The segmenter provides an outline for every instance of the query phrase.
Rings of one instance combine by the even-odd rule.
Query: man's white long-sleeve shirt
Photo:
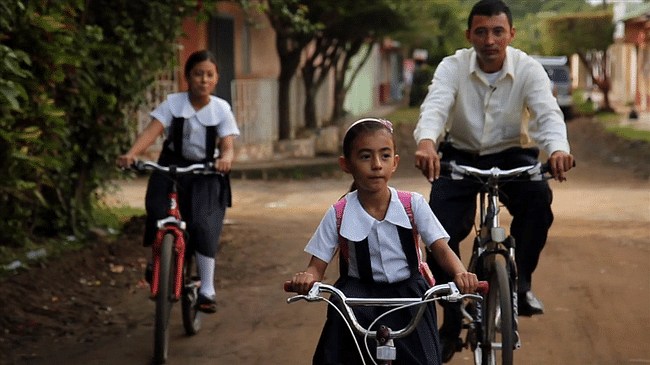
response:
[[[542,65],[523,52],[508,46],[504,65],[498,78],[491,84],[486,74],[480,70],[474,48],[458,50],[454,55],[444,58],[437,68],[428,93],[421,107],[420,118],[414,133],[417,143],[425,139],[436,141],[448,130],[448,140],[458,149],[482,155],[496,153],[512,147],[520,147],[526,144],[529,137],[550,155],[557,150],[570,152],[566,129],[563,116],[553,95],[550,81]]]

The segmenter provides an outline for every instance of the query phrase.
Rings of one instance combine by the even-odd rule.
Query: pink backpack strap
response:
[[[347,202],[345,198],[343,198],[333,205],[335,209],[336,215],[336,222],[338,237],[338,244],[341,251],[340,251],[345,261],[349,263],[349,256],[348,241],[340,235],[340,230],[342,218],[346,203]]]
[[[406,211],[410,221],[413,228],[413,233],[419,265],[419,271],[431,286],[435,285],[435,280],[431,271],[426,261],[422,260],[420,248],[419,243],[419,233],[415,222],[414,215],[412,207],[412,193],[403,191],[397,191],[398,197],[400,201],[404,207]]]

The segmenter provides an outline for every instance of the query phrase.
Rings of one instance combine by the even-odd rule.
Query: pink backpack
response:
[[[419,234],[415,222],[411,202],[412,192],[397,191],[399,199],[405,209],[411,223],[414,241],[416,246],[417,260],[418,258],[419,271],[428,283],[431,286],[435,285],[435,280],[426,261],[422,260],[419,242]],[[337,233],[338,231],[340,253],[347,262],[349,262],[349,256],[348,241],[340,235],[340,228],[344,210],[346,203],[346,199],[343,198],[333,205],[336,212]]]

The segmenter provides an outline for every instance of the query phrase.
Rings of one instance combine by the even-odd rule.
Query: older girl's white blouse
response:
[[[205,159],[206,126],[216,126],[218,136],[221,137],[232,135],[238,136],[240,133],[230,106],[227,101],[212,95],[208,104],[199,110],[195,110],[190,101],[188,92],[182,92],[168,95],[167,99],[158,106],[150,115],[161,122],[165,128],[165,138],[169,137],[171,130],[172,120],[176,117],[181,117],[186,119],[183,132],[183,157],[192,160],[199,161]]]
[[[410,269],[398,235],[397,225],[408,229],[412,228],[409,218],[394,188],[389,188],[391,192],[391,200],[384,220],[379,221],[365,211],[358,199],[356,191],[346,194],[347,201],[341,223],[341,235],[350,241],[351,246],[367,237],[370,253],[373,278],[376,282],[386,282],[391,283],[408,279],[410,275]],[[326,213],[316,231],[305,248],[306,252],[328,263],[333,259],[338,244],[338,236],[336,224],[336,211],[332,205]],[[415,223],[424,243],[428,246],[440,238],[449,239],[449,236],[433,213],[422,195],[417,193],[412,193],[411,203],[413,211]],[[348,275],[356,278],[360,277],[356,265],[356,260],[351,256]],[[352,248],[349,253],[355,254]]]

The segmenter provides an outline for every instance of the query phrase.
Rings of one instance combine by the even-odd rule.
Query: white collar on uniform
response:
[[[359,201],[358,196],[356,191],[346,194],[346,204],[341,222],[340,235],[351,241],[358,242],[368,237],[371,229],[376,219],[367,213]],[[409,218],[394,188],[389,188],[391,192],[391,200],[384,220],[389,222],[395,225],[410,229],[412,228]]]
[[[195,116],[200,123],[205,126],[217,125],[216,110],[215,97],[211,95],[210,103],[197,112],[194,109],[189,99],[189,93],[187,92],[169,94],[168,99],[171,111],[174,116],[188,119]]]

